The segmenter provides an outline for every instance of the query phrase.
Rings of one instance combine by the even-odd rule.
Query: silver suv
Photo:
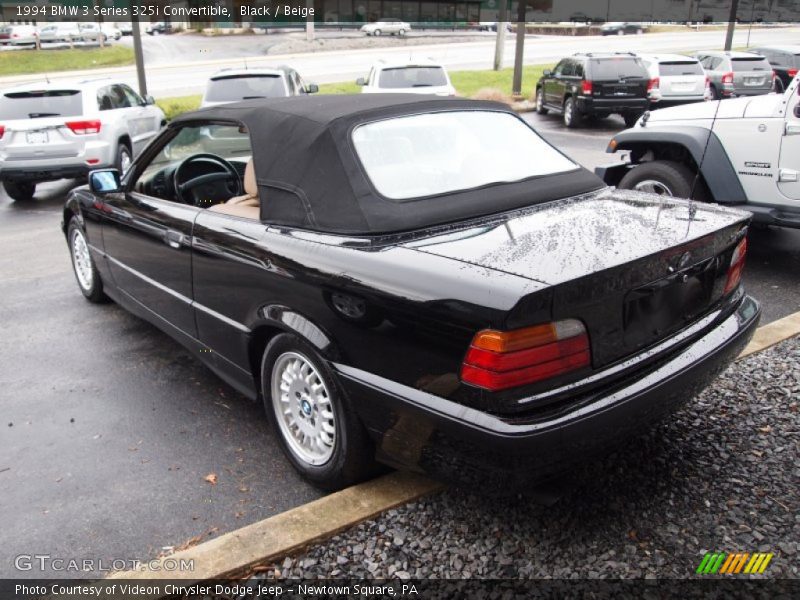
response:
[[[749,96],[765,94],[773,91],[774,86],[773,77],[773,70],[769,62],[762,56],[753,53],[741,52],[703,51],[694,54],[703,67],[710,81],[710,89],[713,99],[719,99],[737,96]]]
[[[124,171],[134,158],[165,124],[165,116],[150,96],[144,99],[125,84],[107,79],[74,82],[31,83],[0,91],[0,179],[7,194],[15,201],[31,200],[37,183],[65,178],[84,178],[90,170],[112,166]]]

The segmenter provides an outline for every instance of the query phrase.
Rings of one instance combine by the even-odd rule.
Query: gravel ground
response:
[[[800,444],[800,338],[795,338],[735,363],[716,383],[667,422],[627,444],[615,454],[572,473],[559,498],[549,506],[542,505],[548,494],[503,499],[491,498],[455,488],[386,513],[380,517],[361,524],[295,557],[287,557],[255,577],[286,579],[346,578],[371,579],[490,578],[691,578],[706,551],[776,553],[763,577],[797,578],[800,573],[800,513],[798,448]]]

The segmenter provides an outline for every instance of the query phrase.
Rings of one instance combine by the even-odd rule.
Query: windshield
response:
[[[771,66],[767,60],[759,57],[760,58],[732,58],[732,68],[734,72],[751,71],[771,71]]]
[[[354,146],[368,176],[379,193],[388,198],[400,200],[427,196],[474,188],[497,182],[513,182],[537,176],[559,173],[576,169],[577,165],[546,143],[536,132],[515,116],[507,113],[486,111],[450,111],[401,117],[360,125],[352,134]]]
[[[639,58],[631,57],[612,57],[614,58],[596,59],[590,60],[591,70],[591,79],[596,80],[616,80],[624,78],[647,78],[648,76],[644,66]]]
[[[384,69],[380,72],[379,87],[391,89],[406,88],[440,86],[447,86],[447,81],[443,67],[404,67]]]
[[[674,76],[697,75],[704,75],[704,72],[699,62],[685,61],[671,61],[669,62],[663,62],[659,63],[659,71],[661,76]]]
[[[45,91],[8,92],[0,96],[0,119],[7,120],[57,116],[77,116],[82,114],[82,96],[79,90],[50,90]]]
[[[288,95],[283,79],[280,75],[243,75],[217,78],[209,81],[205,100],[213,102],[231,102],[255,98],[267,98],[284,97]]]

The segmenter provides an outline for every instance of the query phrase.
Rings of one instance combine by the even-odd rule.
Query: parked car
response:
[[[387,34],[403,36],[412,29],[409,23],[396,19],[385,19],[365,24],[359,30],[369,36],[373,36],[377,37],[383,34]]]
[[[151,97],[143,99],[126,84],[107,79],[70,82],[31,83],[5,89],[0,92],[0,181],[9,197],[17,201],[29,201],[34,195],[37,183],[65,178],[84,178],[90,170],[101,167],[114,167],[124,172],[133,158],[155,135],[165,122],[164,114],[153,102]]]
[[[547,114],[550,110],[560,112],[567,127],[579,127],[585,117],[604,118],[613,113],[622,115],[627,126],[631,126],[649,106],[648,90],[649,76],[646,67],[640,58],[630,53],[578,53],[571,57],[562,59],[552,71],[546,69],[536,85],[535,92],[536,109],[539,114]]]
[[[398,93],[431,94],[443,96],[455,96],[455,89],[451,83],[445,66],[428,59],[421,60],[409,60],[379,61],[374,64],[366,78],[360,78],[356,81],[357,85],[362,86],[362,93],[374,94],[379,93]]]
[[[479,22],[478,27],[479,31],[493,32],[497,32],[498,26],[498,22]],[[505,30],[508,32],[512,31],[512,27],[510,22],[505,22]]]
[[[617,35],[636,34],[640,35],[644,33],[645,29],[641,22],[610,22],[605,24],[601,27],[600,31],[602,36],[613,35]]]
[[[100,26],[102,31],[107,37],[107,39],[111,39],[117,41],[121,39],[122,35],[122,30],[113,23],[104,23]]]
[[[147,24],[145,28],[145,32],[149,35],[154,35],[167,34],[171,33],[171,25],[167,23],[163,22],[152,22]]]
[[[275,98],[315,93],[319,90],[317,84],[306,84],[295,70],[285,65],[274,69],[223,69],[212,76],[207,83],[200,107],[210,106],[257,98]]]
[[[39,33],[40,42],[55,43],[69,43],[80,39],[80,29],[78,23],[74,22],[55,22],[42,27]]]
[[[648,71],[650,78],[648,86],[648,95],[651,108],[660,108],[665,106],[689,103],[707,100],[711,98],[709,80],[697,59],[682,55],[670,54],[660,55],[639,55]]]
[[[29,25],[7,25],[0,28],[0,45],[35,45],[38,34],[38,30],[35,26]]]
[[[98,43],[107,41],[109,36],[98,24],[89,22],[90,23],[80,23],[79,26],[80,33],[79,34],[81,41]]]
[[[710,88],[713,99],[729,98],[735,96],[749,96],[765,94],[773,91],[773,71],[771,65],[764,57],[753,53],[740,52],[703,51],[695,55],[703,67],[710,81]]]
[[[800,228],[800,100],[797,76],[784,93],[740,98],[668,108],[651,113],[637,126],[617,134],[608,146],[608,152],[627,152],[627,161],[600,169],[598,173],[609,185],[679,197],[689,197],[744,209],[754,214],[754,223]]]
[[[752,49],[753,53],[763,56],[767,59],[780,82],[778,90],[782,92],[786,89],[797,74],[800,67],[800,45],[784,45],[782,46],[766,46]]]
[[[743,211],[624,191],[614,191],[542,139],[521,117],[501,103],[400,95],[348,95],[253,100],[182,115],[174,120],[123,176],[111,168],[92,172],[88,186],[73,191],[66,202],[63,224],[80,292],[92,302],[108,297],[174,337],[236,389],[263,404],[286,456],[304,477],[330,490],[371,475],[376,460],[448,479],[507,489],[591,458],[689,400],[740,353],[756,327],[761,309],[740,287],[749,215]]]
[[[132,35],[132,22],[117,22],[117,27],[120,31],[123,36]]]

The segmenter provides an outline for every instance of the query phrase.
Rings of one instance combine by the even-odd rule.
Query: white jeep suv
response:
[[[645,113],[635,126],[616,135],[608,145],[607,152],[626,151],[628,161],[595,169],[607,184],[629,189],[718,203],[751,211],[755,224],[800,228],[800,77],[796,76],[784,92],[691,104]]]
[[[7,194],[15,201],[31,200],[37,183],[65,178],[84,178],[90,170],[112,166],[124,171],[134,158],[165,124],[165,116],[150,97],[143,99],[126,84],[107,79],[74,82],[33,83],[0,90],[0,179]]]

